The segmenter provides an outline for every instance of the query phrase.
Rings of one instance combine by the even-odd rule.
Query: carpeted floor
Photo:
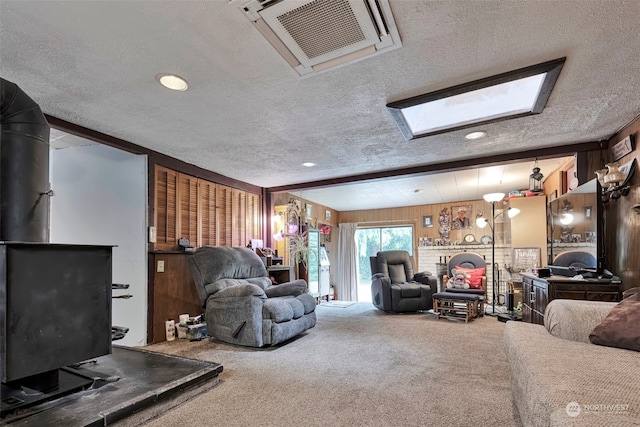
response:
[[[324,301],[320,304],[324,307],[325,307],[345,308],[355,304],[357,303],[353,301],[330,301],[326,302]]]
[[[445,319],[437,320],[433,314],[385,314],[368,303],[358,303],[340,310],[320,305],[317,309],[317,326],[280,347],[262,349],[244,348],[210,340],[195,342],[180,340],[152,345],[144,349],[221,363],[224,368],[217,387],[150,422],[149,426],[342,426],[476,426],[480,425],[517,426],[512,410],[509,386],[509,372],[502,340],[504,324],[489,316],[467,323]]]

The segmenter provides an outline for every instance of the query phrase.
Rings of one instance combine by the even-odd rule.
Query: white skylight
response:
[[[389,107],[401,130],[407,140],[464,128],[480,124],[542,112],[564,62],[564,58],[521,69],[408,99],[388,104]]]
[[[531,112],[540,92],[546,73],[493,86],[433,101],[402,109],[402,113],[413,135],[418,135],[449,128],[461,126],[523,113]]]

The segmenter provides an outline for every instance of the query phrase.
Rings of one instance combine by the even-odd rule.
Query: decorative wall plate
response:
[[[481,237],[480,242],[485,245],[491,244],[491,236],[485,235]]]

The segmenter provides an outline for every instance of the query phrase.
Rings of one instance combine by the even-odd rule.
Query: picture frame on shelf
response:
[[[432,246],[433,244],[433,239],[430,237],[419,237],[419,246],[423,247],[428,246]]]

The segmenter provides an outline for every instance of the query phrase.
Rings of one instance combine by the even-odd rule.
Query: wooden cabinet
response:
[[[522,299],[523,305],[522,320],[531,323],[542,324],[544,317],[544,311],[549,300],[548,295],[549,283],[544,280],[538,280],[523,276],[523,290]]]
[[[612,283],[610,279],[598,279],[574,280],[568,277],[558,276],[552,276],[548,278],[542,278],[529,274],[523,274],[523,294],[522,298],[523,304],[522,321],[539,324],[544,324],[544,312],[549,302],[555,299],[568,299],[618,302],[621,297],[621,283]]]
[[[188,314],[193,317],[203,313],[203,308],[193,281],[189,263],[190,253],[180,252],[154,252],[149,254],[149,270],[150,274],[149,289],[149,302],[147,340],[149,344],[166,341],[165,321],[169,319],[179,320],[179,314]]]

